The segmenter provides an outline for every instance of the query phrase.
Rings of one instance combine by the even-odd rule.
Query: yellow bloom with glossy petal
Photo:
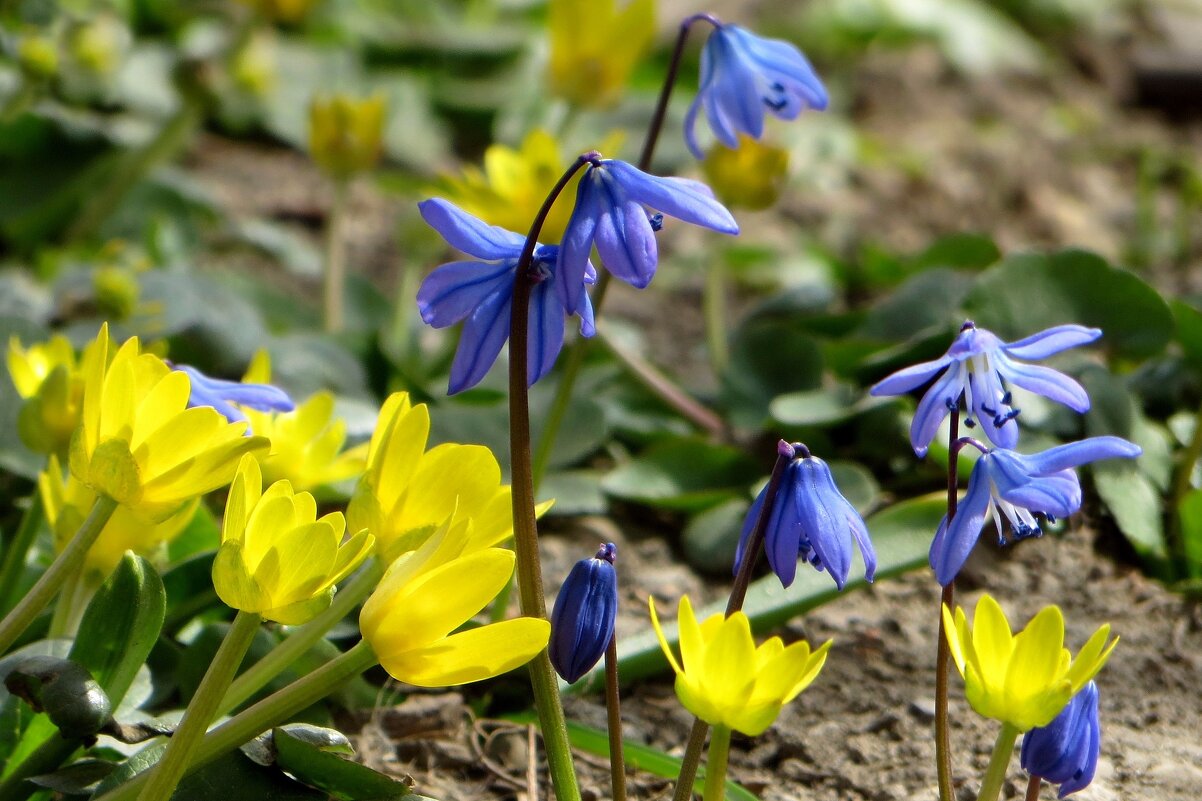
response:
[[[261,471],[255,457],[247,455],[240,464],[229,493],[222,528],[221,543],[212,567],[213,584],[221,600],[231,607],[291,626],[307,622],[328,606],[335,592],[334,585],[350,574],[369,555],[374,543],[370,533],[362,530],[343,543],[346,526],[342,512],[333,512],[318,518],[316,503],[311,493],[294,491],[288,481],[276,481],[263,492]]]
[[[419,548],[436,529],[453,517],[472,520],[471,538],[465,547],[470,551],[497,545],[512,535],[512,506],[510,486],[501,484],[500,466],[488,447],[447,443],[425,451],[430,428],[429,412],[425,404],[412,405],[407,393],[394,393],[384,403],[367,453],[367,468],[347,508],[347,518],[352,529],[366,528],[375,535],[380,558],[388,565],[402,553]],[[548,502],[535,510],[540,514],[551,506]]]
[[[120,347],[109,365],[104,358],[91,359],[86,369],[81,423],[70,444],[70,470],[83,484],[154,521],[164,520],[193,499],[229,483],[243,454],[266,451],[267,439],[245,435],[246,423],[231,424],[211,407],[189,408],[190,384],[186,373],[170,369],[160,357],[142,352],[137,338],[131,338]],[[108,353],[108,327],[103,325],[94,346],[99,354]]]
[[[86,349],[82,360],[77,360],[74,349],[65,336],[55,335],[50,340],[23,348],[15,336],[10,339],[7,355],[7,365],[17,392],[24,400],[18,419],[18,430],[22,440],[31,450],[42,453],[57,453],[65,457],[73,433],[80,421],[86,365],[96,352],[94,345]]]
[[[187,527],[199,503],[196,497],[165,519],[157,522],[148,520],[133,509],[123,506],[117,508],[86,555],[83,569],[85,577],[103,579],[113,571],[127,550],[150,557],[163,545],[172,541]],[[47,521],[52,532],[56,551],[63,550],[82,524],[98,495],[71,475],[64,473],[56,456],[51,455],[48,467],[39,477],[38,482]]]
[[[461,519],[443,526],[418,549],[402,555],[389,569],[373,594],[364,604],[360,617],[360,630],[383,666],[396,680],[423,687],[453,686],[496,676],[522,665],[545,648],[551,631],[548,620],[522,617],[452,633],[486,606],[510,580],[516,558],[511,550],[499,548],[465,551],[472,538],[470,519]]]
[[[965,681],[967,700],[979,714],[1013,726],[1021,732],[1047,725],[1064,709],[1070,699],[1088,683],[1106,663],[1119,638],[1109,641],[1109,624],[1102,625],[1083,646],[1075,660],[1064,646],[1064,620],[1060,609],[1054,605],[1045,606],[1016,636],[1012,633],[1003,611],[991,596],[985,594],[977,604],[971,629],[962,606],[957,608],[954,617],[947,607],[943,607],[944,624],[953,660]]]
[[[549,6],[550,56],[548,74],[551,91],[575,104],[587,107],[604,107],[612,105],[621,97],[633,68],[650,46],[655,32],[655,0],[628,0],[619,9],[616,0],[551,0]]]
[[[832,642],[828,641],[813,652],[804,640],[786,647],[780,637],[772,637],[757,648],[752,638],[748,616],[740,611],[727,618],[719,612],[698,625],[688,596],[681,596],[678,618],[681,657],[678,661],[662,630],[652,597],[649,604],[652,623],[662,648],[676,674],[675,691],[684,707],[707,723],[732,729],[751,736],[761,734],[776,719],[782,707],[807,688],[821,670]]]

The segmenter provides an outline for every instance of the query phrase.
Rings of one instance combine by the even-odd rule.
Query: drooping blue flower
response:
[[[417,294],[418,308],[424,322],[438,329],[465,321],[452,366],[448,391],[451,395],[474,386],[486,375],[509,336],[516,271],[525,236],[482,222],[445,200],[435,198],[418,204],[423,219],[452,246],[478,259],[447,263],[435,269],[423,282]],[[551,286],[559,254],[559,246],[537,244],[530,268],[537,281],[531,292],[528,319],[528,384],[533,384],[551,370],[563,343],[566,312]],[[581,319],[580,334],[590,338],[595,332],[591,302],[584,287],[596,279],[595,271],[587,260],[581,272],[577,311]]]
[[[272,385],[239,382],[213,378],[190,366],[176,364],[173,368],[188,375],[190,383],[189,407],[211,407],[231,422],[247,421],[247,417],[237,406],[241,406],[260,411],[276,411],[287,412],[295,410],[295,404],[284,391]]]
[[[732,150],[738,147],[738,133],[744,133],[756,139],[763,135],[765,113],[786,120],[793,120],[806,108],[822,110],[828,106],[828,96],[825,88],[809,62],[796,46],[784,40],[762,38],[737,25],[725,24],[717,26],[707,41],[701,55],[700,89],[685,118],[685,139],[694,156],[700,159],[704,156],[694,132],[697,113],[703,107],[712,130],[717,139]]]
[[[830,574],[841,591],[850,573],[854,543],[858,546],[864,561],[866,580],[873,581],[876,565],[876,555],[866,527],[858,512],[841,494],[833,479],[829,466],[800,443],[789,444],[782,441],[778,447],[780,452],[791,460],[785,469],[767,524],[764,547],[770,567],[786,588],[794,582],[799,558]],[[735,559],[736,572],[763,506],[768,487],[766,486],[749,509],[743,527]]]
[[[556,599],[551,618],[551,634],[548,646],[548,655],[555,670],[566,682],[575,683],[601,659],[614,635],[618,598],[615,566],[616,547],[612,542],[601,546],[594,557],[578,561],[571,570]]]
[[[939,526],[930,549],[930,563],[940,584],[946,586],[954,580],[976,543],[987,518],[991,516],[997,529],[999,544],[1006,545],[1002,517],[1008,520],[1014,540],[1041,535],[1042,530],[1035,515],[1040,514],[1050,522],[1073,513],[1080,508],[1082,497],[1079,480],[1073,468],[1095,461],[1111,458],[1135,458],[1143,452],[1140,447],[1119,437],[1102,436],[1058,446],[1030,456],[1001,448],[984,451],[972,470],[965,495],[958,505],[949,527],[946,515]]]
[[[1101,731],[1098,705],[1099,695],[1095,681],[1090,681],[1049,725],[1031,730],[1024,735],[1021,751],[1021,766],[1029,773],[1053,784],[1059,784],[1058,798],[1063,798],[1088,786],[1094,777],[1100,752],[1100,739]]]
[[[655,235],[663,215],[649,215],[647,207],[683,221],[733,235],[738,233],[738,225],[728,210],[714,198],[710,189],[702,183],[681,178],[652,176],[622,161],[597,158],[590,162],[579,184],[575,204],[565,231],[555,276],[560,300],[569,312],[575,312],[587,299],[584,289],[590,251],[595,242],[603,265],[614,276],[638,288],[645,288],[654,276],[658,255]]]
[[[1043,359],[1064,350],[1092,342],[1102,334],[1099,329],[1073,325],[1055,326],[1013,343],[1005,343],[992,333],[967,321],[944,357],[903,369],[885,378],[870,389],[870,394],[876,396],[904,394],[921,386],[943,371],[918,404],[909,435],[917,456],[924,456],[942,421],[964,398],[966,411],[965,425],[972,428],[978,421],[987,439],[1001,448],[1012,448],[1017,444],[1018,430],[1014,420],[1020,410],[1013,408],[1011,395],[1005,386],[1009,383],[1050,399],[1082,413],[1090,409],[1090,401],[1084,389],[1073,379],[1051,368],[1024,363],[1016,360]]]

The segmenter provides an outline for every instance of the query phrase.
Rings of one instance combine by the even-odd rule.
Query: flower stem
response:
[[[195,770],[248,741],[272,726],[285,722],[292,716],[334,692],[344,683],[376,664],[376,656],[366,641],[361,641],[356,646],[316,670],[252,706],[205,734],[184,774]],[[97,801],[133,801],[149,779],[150,773],[146,772],[105,794]]]
[[[720,257],[715,257],[707,264],[703,298],[705,329],[712,372],[718,377],[724,373],[729,361],[729,350],[727,342],[727,322],[725,266]]]
[[[938,615],[938,634],[936,672],[935,740],[938,783],[940,801],[954,801],[954,790],[952,782],[950,732],[948,705],[950,670],[950,646],[947,639],[942,612],[943,605],[954,610],[954,578],[947,586],[943,587]],[[948,469],[947,474],[947,517],[949,524],[955,514],[958,500],[958,463],[959,409],[951,411],[950,417]]]
[[[588,339],[578,338],[570,349],[538,443],[533,465],[534,485],[536,489],[544,476],[552,449],[567,410],[574,385],[582,368],[588,345]],[[689,30],[695,22],[705,20],[716,26],[720,23],[710,15],[698,14],[685,19],[681,24],[665,78],[645,138],[637,167],[643,171],[649,170],[659,136],[663,126],[671,94],[675,85]],[[610,273],[600,270],[600,274],[591,297],[595,318],[599,319],[610,281]]]
[[[978,796],[976,801],[997,801],[1003,784],[1017,737],[1019,733],[1018,729],[1011,725],[1004,723],[998,735],[990,761]]]
[[[709,725],[699,718],[695,718],[683,758],[672,801],[691,801],[697,772]]]
[[[241,705],[275,678],[290,667],[340,621],[369,596],[383,575],[384,569],[378,558],[372,558],[348,582],[339,589],[329,607],[313,619],[290,632],[286,638],[266,655],[237,677],[227,690],[216,710],[216,716],[225,714]]]
[[[16,594],[25,565],[28,552],[36,538],[44,518],[44,508],[40,491],[35,489],[23,514],[17,529],[11,538],[5,544],[2,563],[0,563],[0,614],[6,614],[16,603]]]
[[[79,571],[83,564],[88,551],[97,539],[119,504],[107,495],[102,494],[97,497],[88,516],[66,547],[24,597],[0,622],[0,654],[3,654],[55,597],[69,577]]]
[[[324,235],[324,247],[323,318],[325,331],[329,333],[338,333],[344,328],[345,271],[345,251],[342,232],[346,210],[349,182],[343,178],[336,178],[334,184],[332,203],[327,217]]]
[[[611,788],[613,801],[626,801],[627,795],[621,718],[620,713],[620,696],[618,680],[618,659],[615,634],[609,642],[605,655],[606,702],[611,774]]]
[[[1038,801],[1042,783],[1042,778],[1032,774],[1029,779],[1028,785],[1025,796],[1025,801]]]
[[[511,473],[517,581],[522,615],[547,619],[538,545],[537,523],[535,514],[530,432],[528,385],[528,323],[530,296],[533,283],[530,267],[538,235],[555,200],[577,171],[596,154],[584,154],[575,160],[549,193],[533,222],[520,255],[516,270],[509,344],[509,398]],[[559,801],[579,801],[580,793],[573,765],[563,710],[555,674],[545,648],[528,665],[553,786]]]
[[[706,773],[703,796],[703,801],[723,801],[731,736],[731,728],[719,725],[714,727],[706,760]]]
[[[261,619],[258,614],[239,611],[187,708],[179,725],[170,739],[162,758],[152,770],[146,784],[138,796],[138,801],[162,801],[171,797],[183,776],[193,754],[206,732],[220,702],[258,630]]]
[[[794,448],[783,440],[779,440],[777,448],[778,455],[765,490],[764,501],[738,568],[726,610],[727,617],[742,609],[750,579],[766,538],[766,530],[785,470],[795,453]]]

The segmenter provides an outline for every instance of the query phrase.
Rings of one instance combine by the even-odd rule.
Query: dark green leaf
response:
[[[408,785],[341,756],[281,728],[275,728],[273,734],[278,766],[303,782],[326,791],[335,798],[356,801],[360,799],[389,799],[402,797],[410,793]]]
[[[112,762],[101,760],[83,760],[51,773],[31,777],[26,780],[40,787],[46,788],[65,795],[88,795],[98,783],[112,772],[115,766]]]
[[[550,472],[542,482],[538,490],[539,499],[555,499],[555,504],[547,514],[551,515],[596,515],[605,514],[608,509],[608,501],[601,488],[602,473],[594,469]]]
[[[679,439],[654,446],[639,456],[608,474],[602,483],[603,490],[617,497],[664,508],[688,511],[699,511],[715,505],[731,495],[744,491],[758,471],[756,464],[741,451],[732,447],[712,444],[699,439]]]
[[[15,696],[22,698],[36,710],[44,712],[59,729],[81,738],[93,736],[109,719],[113,706],[101,686],[84,667],[71,660],[47,656],[31,656],[20,661],[9,671],[4,681],[6,689]]]
[[[683,532],[682,542],[685,558],[694,569],[712,575],[730,577],[743,522],[750,505],[748,499],[735,497],[704,511],[692,518]]]
[[[873,397],[845,385],[829,389],[822,389],[779,396],[771,402],[770,411],[773,419],[782,426],[804,427],[808,428],[831,426],[846,422],[861,414],[884,405],[897,402],[892,399]]]
[[[728,408],[731,422],[738,427],[759,428],[767,419],[769,402],[778,395],[817,388],[822,383],[823,357],[817,341],[799,331],[794,319],[752,318],[741,325],[732,336],[729,367],[722,377],[723,404]]]
[[[1202,578],[1202,490],[1194,489],[1183,498],[1177,510],[1179,518],[1182,547],[1186,562],[1185,566],[1187,575],[1193,579]]]

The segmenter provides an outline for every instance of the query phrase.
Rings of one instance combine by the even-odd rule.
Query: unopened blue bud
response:
[[[1098,708],[1098,690],[1094,682],[1090,681],[1048,726],[1033,729],[1024,736],[1021,753],[1021,766],[1033,775],[1060,786],[1058,795],[1061,799],[1088,786],[1094,776],[1100,751],[1100,724]]]
[[[614,635],[617,606],[617,579],[614,564],[617,549],[612,542],[601,546],[595,557],[579,561],[571,570],[556,599],[551,618],[551,635],[548,648],[550,660],[558,674],[569,683],[575,683],[600,660]]]

